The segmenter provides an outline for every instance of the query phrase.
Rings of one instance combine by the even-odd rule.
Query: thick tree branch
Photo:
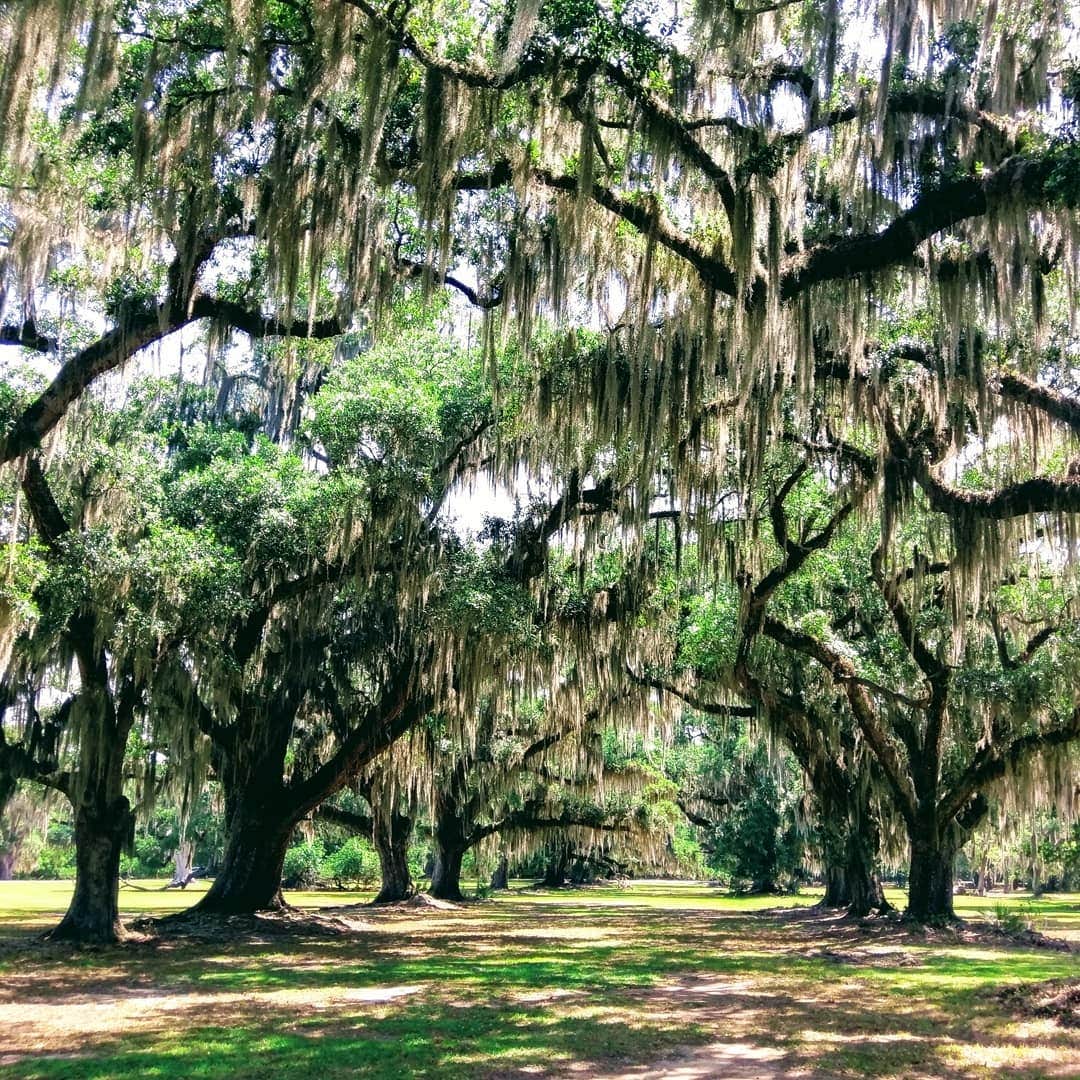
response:
[[[850,660],[811,635],[790,628],[775,618],[765,617],[763,627],[764,633],[779,644],[810,657],[819,663],[844,689],[856,721],[880,765],[896,799],[898,808],[908,823],[913,826],[916,818],[916,801],[915,792],[895,746]]]
[[[690,823],[702,829],[711,830],[716,828],[717,823],[713,820],[704,816],[691,809],[686,800],[680,797],[676,799],[676,804],[680,810]]]
[[[203,294],[195,297],[189,305],[178,300],[170,300],[149,310],[133,315],[64,362],[49,386],[26,408],[0,443],[0,463],[10,461],[38,447],[44,437],[57,425],[72,403],[99,377],[121,366],[142,349],[201,319],[212,319],[256,337],[289,336],[322,338],[340,335],[345,330],[336,319],[318,320],[310,326],[300,319],[286,324],[236,303]]]
[[[625,92],[637,105],[645,121],[654,127],[663,129],[677,149],[714,184],[724,206],[729,222],[735,217],[735,191],[730,175],[701,145],[673,110],[629,75],[619,66],[608,64],[603,69],[607,79]]]
[[[758,715],[758,710],[753,706],[711,701],[702,698],[692,691],[680,687],[655,675],[639,675],[627,664],[626,671],[631,680],[640,685],[668,693],[684,702],[698,712],[725,717],[753,718]]]
[[[1080,434],[1080,401],[1038,383],[1024,375],[1017,373],[1005,373],[990,382],[1002,397],[1036,407],[1052,418],[1066,425],[1076,432]]]
[[[337,751],[306,778],[296,778],[287,787],[287,796],[295,816],[301,818],[350,781],[356,773],[420,721],[430,708],[428,696],[416,687],[416,673],[421,665],[407,660],[399,663],[377,702],[367,708],[361,716],[353,719],[351,732],[341,743]]]
[[[470,304],[482,310],[490,310],[499,306],[503,301],[503,295],[497,285],[492,285],[482,290],[474,289],[459,278],[446,272],[441,272],[427,264],[398,257],[394,262],[394,267],[404,276],[416,279],[428,279],[436,284],[441,284],[454,289],[466,298]]]
[[[70,531],[70,525],[59,508],[43,470],[38,456],[34,455],[26,460],[23,472],[22,487],[36,530],[44,543],[55,554],[59,552],[61,538]]]
[[[993,782],[1005,776],[1007,772],[1020,766],[1033,756],[1046,750],[1080,740],[1080,706],[1077,706],[1066,722],[1017,737],[1005,747],[989,744],[981,749],[954,788],[941,799],[939,810],[942,820],[950,820],[961,811],[971,798]]]
[[[302,318],[286,322],[276,318],[264,316],[261,312],[247,308],[238,303],[200,293],[193,301],[186,322],[191,322],[206,318],[243,332],[254,338],[275,337],[295,337],[321,339],[339,336],[348,329],[335,317],[317,320],[310,323]]]
[[[948,681],[949,668],[927,645],[917,630],[900,592],[900,582],[906,578],[906,574],[886,576],[883,569],[884,551],[879,545],[872,553],[870,563],[872,576],[883,598],[897,628],[900,638],[931,686],[943,681]]]
[[[724,262],[700,247],[663,218],[660,212],[646,200],[623,196],[595,181],[587,193],[596,203],[630,224],[693,266],[703,281],[720,292],[733,297],[738,293],[735,274]],[[549,169],[539,168],[532,172],[532,177],[542,185],[576,197],[580,186],[576,177],[555,173]]]
[[[373,820],[371,816],[349,811],[325,803],[316,808],[314,816],[322,821],[345,828],[356,834],[370,838],[373,831]]]
[[[841,237],[820,243],[785,260],[781,275],[781,298],[787,300],[824,281],[855,277],[909,261],[919,246],[932,236],[964,220],[985,214],[996,201],[1010,199],[1035,200],[1042,195],[1051,167],[1047,160],[1018,154],[1008,159],[988,176],[966,177],[947,182],[921,195],[912,206],[880,232]]]
[[[7,345],[16,345],[36,352],[45,353],[56,352],[58,345],[57,341],[39,332],[33,320],[28,319],[21,324],[4,324],[0,329],[0,344]]]

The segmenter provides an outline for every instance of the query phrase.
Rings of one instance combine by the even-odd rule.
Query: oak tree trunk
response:
[[[463,857],[469,845],[460,811],[460,801],[450,787],[437,792],[433,837],[435,844],[435,858],[431,873],[430,892],[433,897],[457,902],[463,899],[460,882]]]
[[[953,897],[954,868],[956,849],[954,845],[937,837],[924,837],[912,842],[911,852],[907,917],[916,922],[938,922],[952,920],[954,916]]]
[[[851,903],[851,891],[848,880],[846,865],[842,862],[831,862],[826,865],[824,874],[825,884],[825,892],[820,905],[826,908],[845,908]]]
[[[848,866],[847,870],[849,895],[848,906],[849,914],[862,917],[875,912],[884,912],[890,910],[891,906],[885,897],[882,883],[876,869],[861,856],[857,856]]]
[[[76,880],[72,899],[62,922],[47,935],[50,939],[94,943],[112,943],[125,936],[118,912],[120,858],[124,848],[132,845],[134,837],[134,816],[124,792],[123,766],[138,697],[134,681],[128,673],[121,679],[115,700],[110,685],[105,657],[102,653],[81,659],[80,668],[84,683],[72,712],[81,729],[77,770],[70,779],[67,793],[73,802],[76,857]]]
[[[845,855],[845,874],[848,894],[847,905],[849,914],[862,917],[874,912],[885,912],[892,908],[885,898],[884,891],[877,869],[877,860],[880,842],[876,821],[868,816],[858,818],[860,824],[850,829]]]
[[[203,913],[222,914],[248,914],[264,910],[280,910],[286,906],[280,887],[286,850],[299,817],[282,780],[292,718],[285,712],[246,719],[237,725],[235,738],[226,746],[215,746],[215,768],[224,790],[226,844],[222,864],[209,890],[193,910]]]
[[[6,767],[3,751],[4,747],[0,744],[0,825],[2,825],[7,808],[17,788],[18,778],[14,770]],[[11,880],[21,838],[9,832],[8,846],[0,848],[0,880]]]
[[[509,888],[508,867],[508,857],[503,853],[499,858],[498,862],[492,876],[491,885],[492,890],[506,890]]]
[[[843,826],[842,810],[831,801],[827,801],[822,792],[817,791],[819,830],[824,867],[825,893],[819,905],[826,908],[845,908],[851,903],[851,894],[846,853],[848,837],[848,830]]]
[[[279,910],[286,907],[281,890],[283,864],[294,824],[291,820],[246,808],[238,810],[230,823],[223,863],[209,890],[195,908],[198,912],[218,914],[248,914],[264,910]]]
[[[444,847],[440,845],[437,850],[431,876],[430,895],[440,899],[457,902],[464,900],[460,885],[461,870],[465,850],[461,848]]]
[[[560,888],[565,886],[570,857],[570,849],[564,845],[560,845],[554,851],[546,866],[543,885],[549,888]]]
[[[76,882],[73,896],[62,922],[48,934],[49,939],[93,943],[109,943],[121,940],[124,934],[118,911],[119,869],[122,850],[132,837],[134,819],[127,799],[121,795],[107,802],[88,795],[78,801],[75,811]]]
[[[825,872],[826,892],[821,903],[823,907],[847,908],[849,914],[862,917],[876,911],[887,911],[890,907],[884,896],[884,891],[876,867],[877,856],[880,845],[878,830],[874,818],[862,808],[853,808],[847,824],[840,826],[828,821],[822,831],[826,867]]]
[[[392,809],[384,809],[373,803],[373,841],[379,857],[381,873],[381,888],[373,903],[380,904],[392,903],[409,898],[415,893],[408,862],[408,847],[413,825],[411,818]]]

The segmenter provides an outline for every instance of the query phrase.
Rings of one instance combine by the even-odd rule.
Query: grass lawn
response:
[[[0,1076],[26,1078],[280,1077],[325,1080],[341,1077],[458,1077],[597,1076],[760,1077],[1080,1076],[1080,1031],[1011,1013],[993,995],[1000,985],[1080,975],[1080,956],[1052,951],[1006,947],[990,938],[956,942],[891,928],[875,933],[805,910],[817,897],[736,899],[697,884],[655,883],[554,893],[525,889],[453,910],[401,909],[336,912],[344,933],[258,931],[228,941],[173,938],[99,949],[27,945],[31,937],[60,918],[71,886],[56,882],[0,882]],[[1043,932],[1080,941],[1080,894],[1039,899],[959,897],[960,913],[979,918],[999,904],[1020,908]],[[121,891],[127,914],[173,910],[193,903],[193,892]],[[289,894],[302,907],[341,905],[368,899],[359,893]]]

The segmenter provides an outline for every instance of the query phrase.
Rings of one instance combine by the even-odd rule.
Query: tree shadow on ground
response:
[[[19,1078],[235,1077],[454,1076],[631,1076],[644,1074],[683,1076],[975,1076],[991,1068],[1051,1076],[1080,1074],[1080,1040],[1046,1020],[1016,1020],[993,995],[1003,982],[1070,975],[1073,958],[1029,951],[853,937],[836,919],[591,904],[550,906],[509,902],[443,912],[361,914],[362,928],[347,934],[253,932],[230,942],[166,937],[134,948],[25,952],[7,968],[0,990],[0,1029],[10,1032],[0,1053],[6,1075]]]

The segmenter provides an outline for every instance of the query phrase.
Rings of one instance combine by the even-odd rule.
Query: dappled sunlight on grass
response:
[[[1012,1017],[993,995],[1002,984],[1075,975],[1076,955],[922,937],[896,926],[869,929],[805,908],[817,898],[731,898],[706,885],[647,884],[571,891],[516,890],[493,901],[438,911],[356,909],[348,913],[350,932],[327,936],[300,927],[269,938],[256,931],[231,940],[173,937],[108,949],[8,946],[0,967],[0,1031],[0,1067],[15,1078],[263,1077],[271,1060],[275,1076],[478,1076],[906,1076],[1080,1075],[1080,1038],[1051,1022]],[[0,937],[28,941],[27,913],[55,920],[67,896],[57,883],[0,883]],[[188,894],[124,892],[125,910],[168,912],[194,902]],[[1080,907],[1080,897],[1055,897],[1028,905],[1068,924]],[[357,902],[357,897],[315,893],[320,909]]]

